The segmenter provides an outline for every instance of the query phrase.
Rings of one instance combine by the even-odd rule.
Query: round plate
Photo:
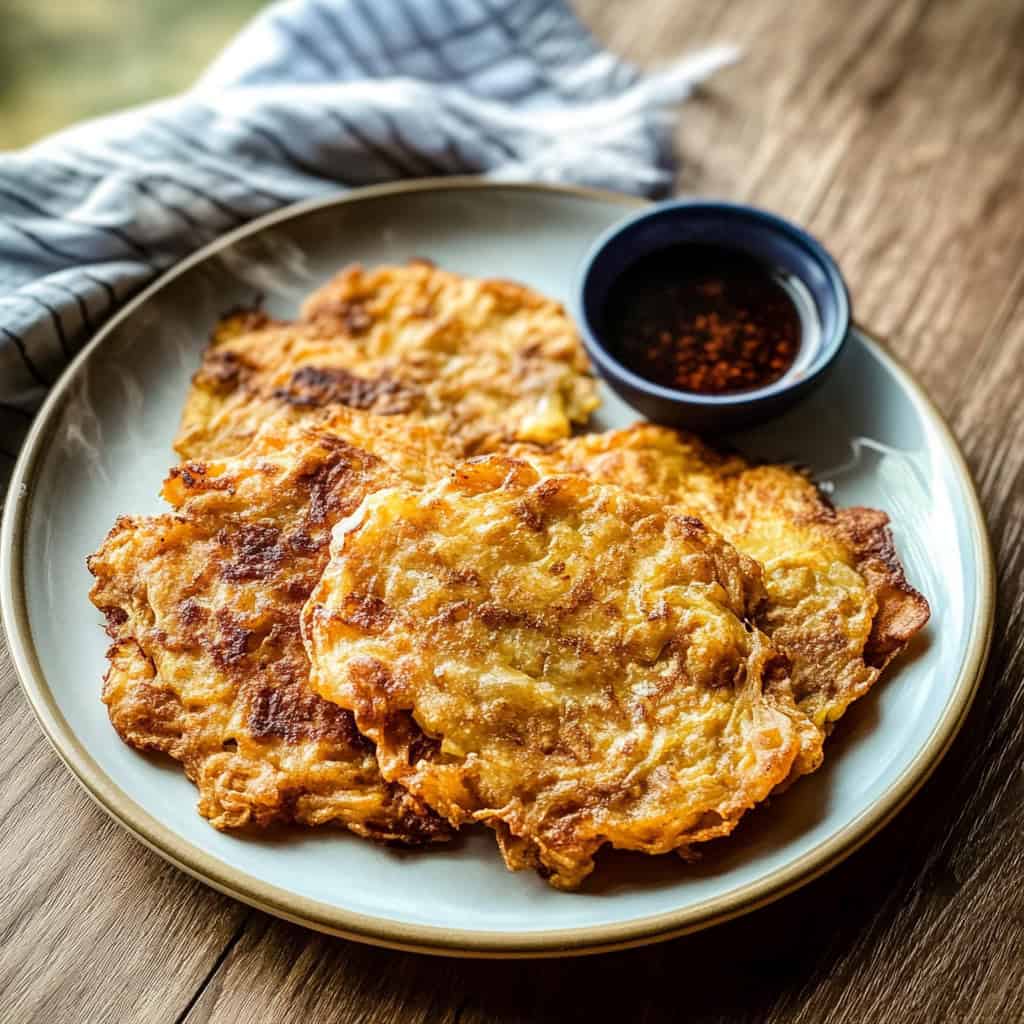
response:
[[[159,854],[217,889],[285,918],[362,941],[435,952],[504,956],[590,952],[667,938],[749,910],[809,881],[864,842],[904,804],[936,765],[965,716],[983,665],[993,616],[993,572],[984,523],[970,478],[952,435],[920,389],[879,345],[858,332],[826,386],[782,419],[734,440],[749,455],[804,463],[841,504],[865,504],[888,510],[909,577],[928,597],[934,612],[929,627],[835,730],[823,768],[748,817],[736,833],[691,865],[672,857],[611,854],[580,894],[556,892],[531,873],[507,873],[486,829],[444,849],[406,854],[367,843],[339,830],[295,830],[267,839],[240,838],[217,832],[195,813],[195,790],[172,763],[142,756],[118,741],[99,698],[106,639],[86,594],[92,581],[84,565],[119,513],[159,513],[158,486],[173,459],[170,449],[187,384],[216,317],[261,293],[271,314],[290,315],[303,295],[346,261],[377,263],[425,256],[456,272],[518,279],[565,301],[577,266],[593,239],[637,203],[611,194],[451,179],[366,189],[284,210],[229,235],[184,262],[129,304],[83,351],[51,393],[25,445],[13,479],[2,530],[2,601],[4,622],[24,689],[50,741],[86,789],[107,812]],[[608,393],[596,427],[623,426],[637,417]]]

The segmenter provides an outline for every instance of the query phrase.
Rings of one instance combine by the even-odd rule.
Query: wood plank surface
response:
[[[17,684],[4,641],[0,654],[0,712],[5,738],[0,756],[5,784],[0,791],[0,1020],[7,1024],[36,1021],[58,1024],[100,1021],[173,1021],[183,1014],[246,917],[247,909],[183,874],[129,836],[91,802],[46,743]]]
[[[989,668],[966,726],[936,774],[893,824],[825,878],[749,917],[660,946],[578,960],[535,962],[475,962],[394,953],[327,938],[248,910],[178,873],[107,821],[70,780],[31,720],[5,653],[0,656],[0,704],[7,726],[0,797],[0,1017],[10,1021],[311,1022],[673,1021],[744,1022],[1012,1022],[1024,1020],[1024,366],[1024,4],[999,0],[846,0],[717,2],[703,0],[578,0],[577,10],[602,41],[645,67],[707,42],[736,41],[745,55],[683,108],[679,121],[680,190],[753,201],[803,222],[835,252],[849,280],[858,319],[887,338],[949,417],[980,487],[999,567],[998,623]]]

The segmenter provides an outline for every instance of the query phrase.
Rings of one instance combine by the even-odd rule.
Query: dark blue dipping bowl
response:
[[[849,294],[835,261],[815,239],[788,221],[756,208],[722,202],[682,200],[656,204],[612,227],[595,243],[585,260],[577,283],[575,312],[585,346],[597,370],[623,399],[646,417],[660,423],[710,433],[747,427],[777,415],[821,383],[835,361],[850,331]],[[620,276],[640,259],[657,251],[686,243],[704,244],[740,251],[775,269],[805,314],[801,349],[794,364],[780,379],[765,387],[726,395],[704,395],[659,385],[635,373],[619,361],[605,336],[604,319],[609,292]]]

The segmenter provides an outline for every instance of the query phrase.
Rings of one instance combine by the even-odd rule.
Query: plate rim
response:
[[[623,922],[521,933],[452,928],[403,922],[348,910],[285,890],[228,864],[179,835],[137,803],[104,772],[64,718],[44,674],[33,643],[26,604],[24,562],[29,501],[47,445],[70,394],[70,381],[110,334],[170,281],[240,240],[291,219],[324,208],[420,192],[469,191],[532,191],[640,208],[649,201],[601,189],[543,183],[495,181],[473,176],[454,176],[379,184],[290,204],[219,237],[166,271],[115,314],[90,340],[61,373],[34,419],[12,474],[0,529],[0,614],[19,683],[47,740],[81,787],[101,809],[147,847],[194,878],[231,897],[276,916],[338,937],[405,951],[483,958],[519,958],[595,954],[674,938],[745,914],[787,895],[830,870],[886,826],[926,782],[959,732],[977,691],[990,649],[995,609],[996,576],[991,545],[975,482],[950,425],[906,367],[859,325],[858,334],[930,420],[951,459],[969,514],[971,538],[978,555],[975,571],[978,605],[966,654],[950,698],[927,740],[901,774],[871,806],[791,863],[737,889],[692,905]]]

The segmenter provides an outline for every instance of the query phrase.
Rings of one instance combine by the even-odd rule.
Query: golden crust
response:
[[[113,643],[103,694],[113,725],[125,742],[139,749],[163,752],[178,760],[199,791],[199,812],[221,830],[294,821],[306,825],[337,823],[367,838],[419,843],[447,837],[447,825],[404,790],[381,779],[372,745],[358,732],[349,713],[315,695],[308,687],[308,666],[299,631],[299,614],[327,559],[330,528],[337,519],[350,513],[370,490],[401,480],[407,459],[416,479],[426,458],[413,458],[413,436],[387,461],[357,448],[339,434],[320,429],[275,449],[289,434],[272,428],[264,433],[265,450],[254,457],[207,463],[194,461],[172,471],[164,490],[178,512],[154,517],[121,517],[88,566],[97,579],[89,597],[106,616]]]
[[[823,736],[852,702],[867,692],[884,667],[925,624],[930,614],[926,600],[908,583],[896,555],[884,513],[866,509],[834,510],[808,478],[785,466],[752,466],[740,457],[719,454],[691,436],[647,423],[629,429],[577,437],[543,448],[520,446],[513,451],[548,473],[572,472],[671,501],[702,519],[764,567],[767,598],[755,617],[759,626],[791,661],[793,686],[799,706],[813,722],[816,730],[805,730],[803,749],[794,766],[794,776],[814,770],[821,762]]]
[[[347,407],[424,423],[450,438],[466,454],[489,450],[508,440],[550,441],[569,435],[573,423],[583,423],[597,404],[596,387],[576,331],[561,305],[521,285],[505,281],[475,279],[442,271],[422,260],[403,266],[383,266],[368,272],[358,265],[346,268],[308,299],[297,322],[281,322],[255,312],[233,314],[218,324],[189,393],[175,447],[184,458],[217,457],[241,452],[268,414],[285,409],[292,419],[305,420],[320,410]]]
[[[359,729],[376,742],[383,777],[400,783],[455,824],[482,820],[494,828],[509,868],[536,866],[559,888],[576,888],[592,869],[594,855],[604,844],[656,854],[724,835],[786,776],[798,751],[800,715],[782,687],[762,688],[763,680],[781,671],[775,650],[747,618],[763,597],[758,566],[699,522],[655,500],[572,476],[541,478],[527,463],[492,455],[462,464],[443,482],[424,491],[398,487],[377,492],[335,530],[331,560],[303,613],[303,632],[312,667],[311,687],[354,713]]]
[[[174,515],[120,519],[89,565],[97,579],[91,595],[113,638],[103,692],[112,722],[127,744],[176,757],[199,790],[199,809],[217,828],[334,822],[370,838],[418,843],[447,838],[450,826],[481,820],[493,828],[509,868],[535,867],[562,889],[580,885],[602,845],[660,853],[728,834],[748,808],[819,764],[830,727],[928,619],[928,604],[906,581],[883,512],[833,509],[804,475],[716,453],[694,438],[653,425],[569,439],[598,402],[576,331],[559,305],[518,284],[461,277],[416,260],[405,267],[347,268],[310,298],[294,323],[243,311],[218,324],[188,396],[175,448],[187,459],[163,484]],[[457,465],[466,455],[497,450],[504,454]],[[339,524],[329,567],[328,535]],[[299,620],[314,662],[313,683]]]

